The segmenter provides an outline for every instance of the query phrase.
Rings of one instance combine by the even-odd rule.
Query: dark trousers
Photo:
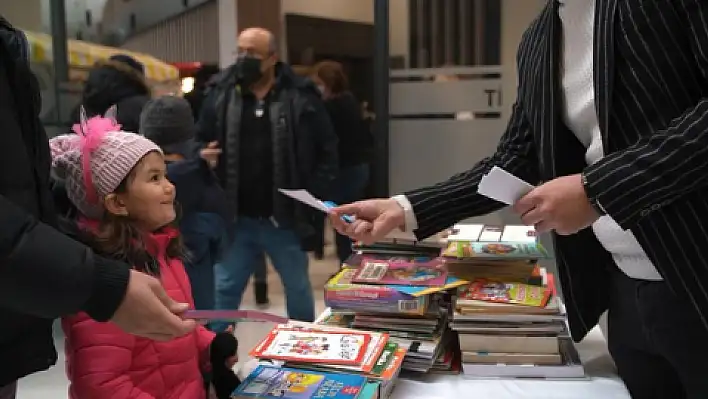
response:
[[[620,374],[633,399],[703,399],[708,398],[708,333],[690,299],[676,294],[663,282],[653,282],[631,279],[617,269],[612,276],[613,287],[608,318],[608,346]]]
[[[266,254],[264,253],[259,255],[254,266],[254,282],[261,284],[267,284],[267,273]]]

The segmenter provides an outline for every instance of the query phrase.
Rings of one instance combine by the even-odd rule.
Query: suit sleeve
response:
[[[415,233],[418,238],[422,239],[443,230],[464,219],[489,213],[502,208],[506,205],[477,193],[478,185],[483,175],[490,171],[494,165],[506,170],[531,184],[536,184],[540,180],[537,155],[529,122],[519,101],[514,104],[509,122],[494,154],[477,163],[472,169],[453,176],[448,180],[432,186],[422,188],[405,193],[412,206],[417,222],[418,227]]]
[[[645,215],[697,189],[706,187],[708,183],[708,164],[705,160],[708,156],[708,98],[702,98],[696,105],[686,110],[665,128],[641,139],[627,149],[610,154],[585,169],[584,174],[587,181],[585,188],[589,198],[596,201],[623,229],[629,229]],[[708,28],[705,21],[708,21],[708,2],[697,0],[680,0],[673,5],[684,16],[698,69],[704,72],[704,78],[708,69]]]
[[[78,398],[138,399],[155,399],[155,397],[135,387],[127,373],[133,361],[133,351],[136,339],[131,335],[121,332],[113,323],[100,323],[87,319],[77,321],[63,320],[63,326],[68,339],[69,350],[67,354],[72,366],[70,373],[72,388]]]
[[[313,181],[310,182],[307,188],[314,195],[319,198],[331,198],[331,187],[338,172],[339,167],[338,138],[335,132],[330,119],[323,102],[318,96],[312,95],[308,95],[306,108],[302,116],[301,124],[306,123],[314,140],[316,156]]]
[[[7,199],[0,195],[0,281],[0,307],[44,318],[52,319],[84,310],[94,318],[103,321],[110,319],[122,301],[126,291],[129,277],[129,266],[96,256],[89,248],[36,219]]]

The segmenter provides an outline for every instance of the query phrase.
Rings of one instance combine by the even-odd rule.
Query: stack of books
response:
[[[340,271],[325,285],[325,302],[328,308],[315,323],[329,326],[348,327],[375,332],[387,332],[391,340],[408,350],[403,364],[403,370],[421,372],[458,373],[461,368],[456,336],[449,330],[448,323],[452,314],[452,298],[455,290],[468,282],[448,274],[443,258],[439,257],[441,248],[440,241],[418,242],[401,238],[369,246],[355,245],[356,253],[345,263]]]
[[[554,276],[537,264],[537,260],[549,257],[546,250],[541,246],[532,227],[522,226],[509,226],[461,225],[455,227],[447,239],[447,246],[442,252],[449,274],[469,282],[458,290],[449,327],[458,333],[464,375],[475,377],[529,377],[552,378],[584,378],[584,370],[568,332],[563,303],[556,290]]]
[[[361,399],[389,398],[401,369],[406,349],[389,340],[388,334],[322,326],[309,323],[290,322],[278,325],[251,351],[250,355],[258,359],[271,361],[271,364],[261,364],[250,374],[233,394],[233,398],[338,398]]]

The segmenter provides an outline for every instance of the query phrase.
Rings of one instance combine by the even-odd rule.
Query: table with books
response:
[[[348,398],[352,399],[481,397],[487,393],[495,398],[629,398],[627,391],[613,371],[600,331],[595,329],[584,342],[575,345],[569,337],[563,302],[557,292],[554,275],[536,262],[549,256],[538,241],[533,229],[525,226],[459,225],[441,236],[422,242],[397,238],[370,245],[355,245],[355,253],[326,285],[324,293],[327,310],[313,323],[290,322],[277,325],[250,353],[261,362],[234,393],[234,398]]]

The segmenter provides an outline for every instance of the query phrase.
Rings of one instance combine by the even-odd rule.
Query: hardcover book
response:
[[[285,368],[263,365],[259,365],[231,395],[232,399],[259,398],[268,399],[275,398],[298,399],[357,399],[368,381],[365,377],[357,375]]]

